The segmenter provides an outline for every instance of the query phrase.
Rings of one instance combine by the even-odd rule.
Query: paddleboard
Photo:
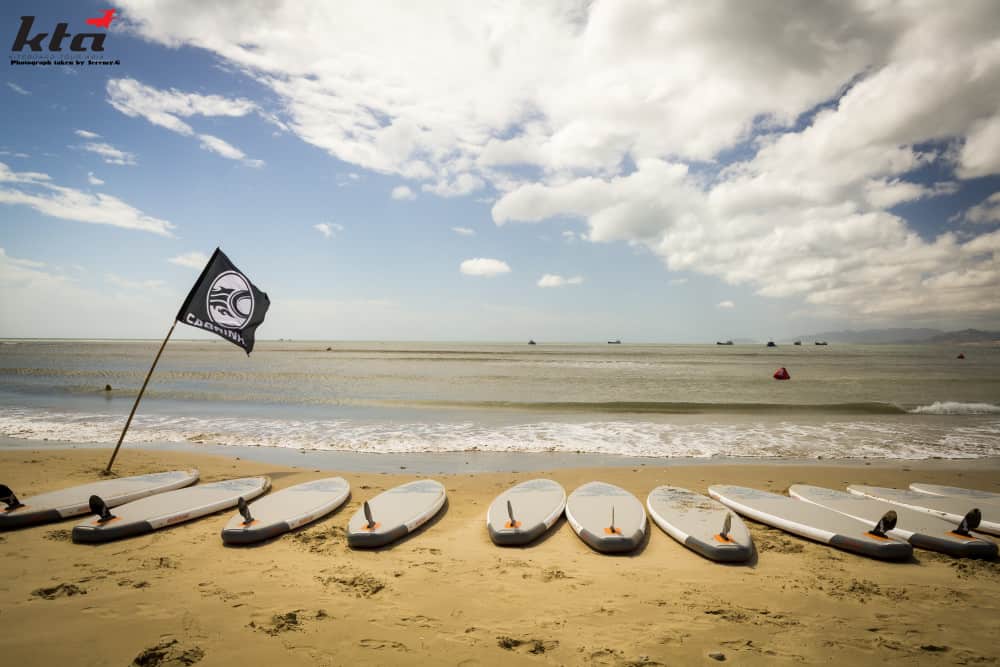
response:
[[[752,539],[746,525],[727,507],[707,497],[683,488],[670,486],[659,486],[651,491],[647,498],[646,506],[653,521],[670,536],[697,553],[712,560],[723,562],[741,562],[750,559],[753,553]]]
[[[897,516],[896,527],[886,532],[889,536],[908,541],[912,546],[960,557],[993,558],[998,554],[997,545],[968,533],[977,527],[970,523],[964,528],[935,516],[875,499],[821,487],[795,484],[788,490],[791,496],[841,513],[870,524],[876,523],[889,511],[895,511]]]
[[[629,492],[614,485],[597,481],[593,481],[580,486],[569,496],[565,509],[568,522],[581,539],[597,551],[609,553],[631,551],[638,547],[644,537],[647,523],[645,510],[637,498]]]
[[[73,542],[104,542],[149,532],[168,526],[197,518],[236,506],[240,498],[246,500],[253,499],[267,491],[270,486],[269,477],[256,477],[227,480],[171,491],[131,502],[112,509],[100,507],[101,500],[95,496],[91,503],[95,515],[74,527],[72,531]],[[101,515],[102,508],[107,514]]]
[[[937,496],[912,491],[891,488],[859,485],[850,485],[847,490],[855,495],[866,496],[937,516],[958,525],[973,508],[981,510],[981,520],[976,530],[1000,536],[1000,507],[964,498]]]
[[[491,504],[488,510],[486,522],[489,534],[493,542],[499,545],[516,545],[525,544],[538,538],[556,522],[563,512],[566,502],[566,495],[562,485],[550,479],[534,479],[519,484],[500,494]]]
[[[353,547],[377,547],[393,542],[414,531],[437,514],[446,502],[445,486],[434,480],[427,479],[414,481],[385,491],[365,503],[350,520],[347,532],[348,544]]]
[[[147,474],[136,476],[103,480],[20,499],[8,488],[0,485],[0,501],[7,506],[0,514],[0,530],[56,521],[90,512],[89,499],[91,495],[101,496],[110,508],[156,494],[188,486],[195,483],[199,476],[198,470],[191,469]]]
[[[233,516],[221,532],[222,540],[228,544],[244,544],[262,541],[292,530],[318,519],[334,511],[344,503],[350,494],[350,484],[342,477],[332,477],[299,484],[268,495],[250,504],[242,503],[238,505],[240,511]]]
[[[745,487],[726,485],[712,485],[708,494],[746,517],[799,536],[848,551],[880,559],[891,560],[908,559],[912,554],[912,546],[907,542],[880,533],[891,527],[889,519],[880,529],[875,523],[859,521],[829,509],[781,495]]]
[[[910,490],[921,493],[937,496],[953,497],[995,504],[1000,504],[1000,493],[996,493],[959,487],[918,483],[913,483],[909,485]]]

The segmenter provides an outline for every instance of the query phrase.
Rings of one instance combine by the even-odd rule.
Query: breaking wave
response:
[[[913,414],[950,415],[989,415],[1000,414],[1000,406],[987,403],[966,403],[950,401],[943,402],[934,402],[932,405],[920,406],[910,411]]]

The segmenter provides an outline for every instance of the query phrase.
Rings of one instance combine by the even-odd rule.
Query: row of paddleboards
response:
[[[541,537],[565,513],[568,523],[581,539],[597,551],[608,553],[634,551],[646,537],[647,515],[674,539],[709,559],[726,562],[746,561],[753,556],[752,537],[738,514],[812,540],[876,558],[893,560],[909,558],[914,546],[958,556],[995,558],[998,545],[975,534],[973,530],[1000,536],[1000,494],[955,487],[915,484],[908,490],[849,485],[847,493],[810,485],[792,485],[787,496],[739,486],[719,485],[709,487],[710,498],[680,487],[658,486],[647,497],[645,507],[634,495],[615,485],[597,481],[579,486],[568,498],[562,486],[551,479],[533,479],[510,488],[491,502],[486,519],[489,536],[498,545],[524,545]],[[90,513],[90,517],[75,527],[71,535],[76,542],[102,542],[133,536],[235,507],[239,510],[222,529],[222,539],[228,544],[245,544],[269,539],[321,518],[339,508],[351,494],[348,482],[340,477],[312,480],[260,498],[271,487],[268,477],[251,477],[196,485],[198,471],[186,470],[101,481],[19,500],[11,490],[0,484],[0,500],[6,507],[0,514],[0,529],[37,524]],[[364,502],[347,525],[348,543],[355,547],[378,547],[400,539],[433,518],[447,502],[445,488],[435,480],[419,480],[390,489]]]

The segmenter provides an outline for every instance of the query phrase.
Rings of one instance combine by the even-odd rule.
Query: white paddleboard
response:
[[[73,542],[104,542],[149,532],[236,506],[240,498],[247,500],[255,498],[268,490],[271,482],[266,476],[221,481],[168,492],[122,505],[110,511],[111,517],[92,516],[72,529]]]
[[[199,474],[196,469],[154,473],[136,476],[104,480],[49,492],[17,500],[0,498],[8,507],[0,513],[0,530],[55,521],[91,512],[88,499],[93,495],[99,495],[110,508],[156,494],[191,485],[198,480]]]
[[[525,544],[538,538],[554,524],[562,514],[566,503],[566,494],[561,484],[549,479],[533,479],[519,484],[500,494],[491,504],[488,510],[486,522],[489,534],[493,542],[499,545],[516,545]]]
[[[937,496],[953,497],[994,504],[1000,504],[1000,493],[996,493],[973,489],[941,485],[918,483],[913,483],[909,485],[910,490],[921,493]]]
[[[340,476],[305,482],[270,494],[248,505],[240,506],[240,512],[231,518],[220,534],[226,544],[244,544],[262,541],[292,530],[318,519],[334,511],[344,503],[350,494],[350,484]]]
[[[997,545],[969,534],[967,530],[963,531],[955,524],[929,514],[875,499],[821,487],[795,484],[788,491],[792,497],[824,507],[873,525],[890,510],[897,512],[897,522],[895,528],[887,531],[888,535],[904,540],[917,547],[963,557],[994,558],[998,551]]]
[[[366,517],[364,504],[350,520],[347,531],[348,544],[353,547],[378,547],[397,540],[414,531],[437,514],[446,502],[446,492],[444,486],[435,480],[426,479],[414,481],[388,490],[366,502],[371,520]]]
[[[971,499],[930,495],[913,491],[882,487],[859,485],[852,485],[847,488],[852,494],[866,496],[937,516],[958,525],[972,509],[981,510],[981,519],[976,530],[1000,536],[1000,508],[995,505],[983,503]]]
[[[653,521],[671,537],[704,557],[721,562],[742,562],[750,559],[753,553],[752,539],[746,525],[727,507],[707,497],[683,488],[670,486],[658,486],[647,497],[646,506]]]
[[[637,548],[645,535],[647,520],[645,510],[637,498],[626,490],[608,483],[593,481],[580,486],[569,496],[565,509],[568,522],[581,539],[597,551],[609,553],[631,551]]]
[[[713,485],[708,489],[711,496],[743,515],[765,524],[799,536],[848,551],[876,558],[891,560],[908,559],[912,554],[912,548],[909,542],[875,534],[876,524],[869,522],[862,522],[829,509],[777,494],[745,487],[726,485]]]

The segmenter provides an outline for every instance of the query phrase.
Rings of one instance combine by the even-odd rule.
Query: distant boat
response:
[[[619,339],[615,339],[617,340],[611,340],[607,341],[609,345],[610,344],[621,344],[621,340]]]
[[[815,345],[818,345],[825,346],[829,344],[825,341],[815,341]]]
[[[724,342],[718,341],[717,340],[716,345],[728,345],[730,346],[734,344],[732,340],[728,340]]]
[[[770,348],[774,347],[778,347],[777,346],[774,341],[768,341],[766,347]]]
[[[533,340],[529,340],[528,343],[530,345],[536,345],[536,342],[532,339]]]
[[[803,343],[799,340],[797,340],[793,342],[793,345],[797,346],[801,346],[802,344]]]

